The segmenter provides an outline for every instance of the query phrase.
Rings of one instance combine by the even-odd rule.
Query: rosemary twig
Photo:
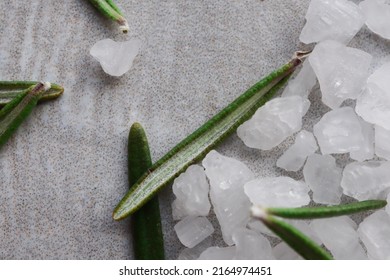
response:
[[[224,139],[235,131],[237,127],[252,116],[258,108],[275,95],[275,94],[285,83],[291,74],[301,62],[306,53],[298,53],[290,62],[273,72],[253,86],[224,109],[181,142],[158,161],[136,182],[132,188],[125,196],[114,210],[113,217],[116,221],[122,219],[133,213],[149,200],[151,199],[156,192],[168,184],[191,164],[200,160],[212,149]]]
[[[133,243],[135,259],[142,260],[164,260],[164,246],[158,197],[155,196],[132,216],[133,222],[132,226],[133,238]],[[134,123],[130,130],[128,144],[128,170],[130,187],[150,168],[152,164],[147,137],[142,127],[139,123]]]
[[[120,10],[114,3],[112,0],[89,0],[91,3],[93,5],[106,17],[112,20],[117,22],[119,25],[120,30],[124,33],[127,33],[129,30],[129,26],[127,21]]]

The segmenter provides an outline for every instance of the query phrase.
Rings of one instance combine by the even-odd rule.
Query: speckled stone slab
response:
[[[126,15],[130,26],[130,34],[119,34],[115,25],[104,18],[85,0],[50,1],[40,0],[1,0],[0,5],[0,79],[5,80],[47,80],[63,85],[66,91],[60,99],[40,105],[0,152],[0,259],[133,259],[129,220],[114,222],[111,217],[112,210],[128,189],[126,152],[127,136],[131,123],[139,121],[147,131],[154,161],[159,158],[177,143],[267,73],[286,62],[301,45],[298,40],[309,0],[259,0],[174,0],[116,1]],[[108,77],[88,52],[95,42],[105,38],[120,40],[139,39],[144,43],[131,71],[119,78]],[[246,163],[257,175],[289,175],[302,179],[302,173],[286,173],[275,166],[276,160],[294,139],[290,138],[269,153],[246,148],[235,134],[217,149],[224,155],[236,157]],[[183,248],[174,232],[170,205],[174,196],[168,187],[160,195],[167,258],[175,259]],[[350,45],[372,53],[376,62],[390,54],[390,43],[363,28]],[[304,129],[311,131],[313,123],[328,109],[320,103],[318,91],[311,94],[312,106],[304,122]],[[224,246],[218,229],[211,237],[217,245]],[[212,221],[215,228],[219,228],[214,217]],[[338,162],[343,162],[346,158],[338,157]]]

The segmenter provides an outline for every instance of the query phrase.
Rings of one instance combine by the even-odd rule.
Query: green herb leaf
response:
[[[155,196],[133,215],[133,222],[132,226],[133,238],[133,244],[135,256],[135,259],[142,260],[161,260],[165,259],[163,237],[162,231],[158,197]],[[152,165],[148,142],[145,132],[139,123],[134,123],[130,130],[128,144],[128,172],[130,185],[133,185]]]
[[[269,208],[264,210],[269,214],[285,218],[294,219],[303,219],[326,218],[333,217],[352,214],[368,210],[373,210],[381,208],[386,206],[387,202],[383,200],[369,200],[365,201],[357,202],[343,205],[331,206],[308,207],[294,208]]]
[[[263,222],[266,226],[276,234],[293,249],[300,255],[305,259],[314,260],[331,260],[332,258],[322,247],[317,244],[307,236],[294,227],[287,223],[281,220],[266,213],[262,207],[252,206],[252,216],[258,219]]]
[[[294,59],[280,68],[273,72],[253,86],[216,115],[181,142],[170,151],[152,166],[147,173],[142,176],[125,196],[114,210],[113,217],[116,220],[120,220],[132,214],[151,198],[159,190],[167,185],[190,165],[200,160],[212,149],[224,139],[235,131],[237,127],[247,120],[254,114],[256,110],[275,95],[278,90],[285,84],[291,74],[301,62],[301,59],[307,55],[307,53],[297,53]]]
[[[1,119],[0,120],[0,149],[7,141],[20,125],[28,116],[36,105],[42,94],[50,88],[50,83],[39,83],[34,86],[30,87],[25,93],[18,94],[14,101],[8,104],[10,105],[5,106],[0,112]]]
[[[34,86],[39,83],[36,81],[0,81],[0,108],[3,107],[14,99],[21,94],[25,93],[30,87]],[[56,84],[51,84],[51,88],[43,93],[39,101],[44,101],[51,100],[57,98],[63,94],[64,88]]]
[[[119,25],[120,30],[124,33],[127,33],[129,30],[129,26],[127,21],[120,10],[114,3],[112,0],[89,0],[91,3],[93,5],[106,17],[117,22]]]

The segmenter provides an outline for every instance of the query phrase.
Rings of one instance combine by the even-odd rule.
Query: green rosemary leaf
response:
[[[163,237],[162,231],[158,197],[155,196],[133,215],[133,222],[132,226],[133,238],[133,243],[135,259],[142,260],[161,260],[165,259]],[[139,123],[134,123],[130,130],[128,144],[128,172],[130,185],[133,185],[152,165],[151,157],[147,138],[144,130]]]
[[[331,260],[332,258],[322,247],[317,244],[307,236],[294,227],[287,223],[281,220],[266,213],[263,208],[260,208],[256,206],[252,206],[252,216],[260,220],[271,230],[277,235],[293,249],[300,255],[304,258],[310,260]]]
[[[0,81],[0,108],[3,107],[14,99],[21,94],[25,93],[31,86],[34,86],[39,82],[35,81]],[[51,88],[42,94],[39,101],[45,101],[54,99],[59,97],[63,93],[64,89],[60,86],[56,84],[51,84]]]
[[[106,17],[112,20],[117,22],[119,25],[120,30],[124,33],[127,33],[129,30],[129,26],[127,21],[124,17],[122,13],[112,0],[89,0],[91,3],[93,5]]]
[[[212,149],[224,139],[235,131],[237,127],[247,120],[254,114],[256,110],[276,94],[276,93],[285,83],[291,74],[301,62],[301,60],[308,53],[297,53],[296,57],[291,61],[280,68],[273,72],[253,86],[207,122],[186,138],[176,146],[158,161],[136,182],[132,188],[125,196],[114,210],[113,217],[116,220],[120,220],[128,216],[133,213],[156,194],[160,189],[167,185],[190,165],[200,160]]]
[[[381,208],[386,206],[387,202],[383,200],[368,200],[366,201],[356,202],[343,205],[331,206],[308,207],[294,208],[269,208],[264,210],[269,214],[285,218],[296,219],[303,219],[326,218],[347,215],[369,210],[373,210]]]
[[[18,95],[16,101],[11,103],[12,108],[6,106],[0,111],[0,115],[2,115],[2,118],[0,122],[0,149],[7,141],[20,125],[28,116],[36,105],[39,99],[44,92],[50,88],[50,83],[39,83],[35,86],[31,87],[21,99],[22,95]]]

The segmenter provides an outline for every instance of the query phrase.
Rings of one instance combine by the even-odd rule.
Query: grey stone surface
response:
[[[202,0],[179,0],[115,1],[127,16],[130,26],[130,34],[123,35],[118,32],[115,25],[104,18],[84,0],[51,1],[37,0],[1,0],[0,5],[0,76],[2,80],[48,80],[65,86],[65,93],[60,99],[39,106],[0,152],[0,259],[133,259],[129,220],[114,222],[111,218],[112,210],[127,190],[126,144],[129,127],[135,120],[143,124],[149,137],[153,159],[157,160],[183,138],[263,76],[287,61],[295,50],[301,48],[298,38],[303,24],[309,0]],[[130,71],[120,78],[109,77],[89,54],[89,50],[95,42],[105,38],[117,40],[140,39],[144,44]],[[276,161],[295,137],[291,137],[271,151],[260,151],[246,148],[235,134],[225,141],[218,149],[223,155],[235,157],[247,164],[258,176],[289,175],[302,180],[301,172],[292,174],[275,167]],[[183,248],[174,232],[170,205],[173,199],[172,191],[168,188],[160,193],[167,257],[174,260]],[[390,42],[373,34],[365,26],[349,44],[372,54],[376,64],[390,54]],[[312,106],[304,119],[303,128],[312,132],[312,126],[328,108],[321,104],[318,91],[310,95]],[[214,246],[225,247],[220,234],[218,228],[212,237]],[[337,159],[341,165],[349,159],[340,155]]]

